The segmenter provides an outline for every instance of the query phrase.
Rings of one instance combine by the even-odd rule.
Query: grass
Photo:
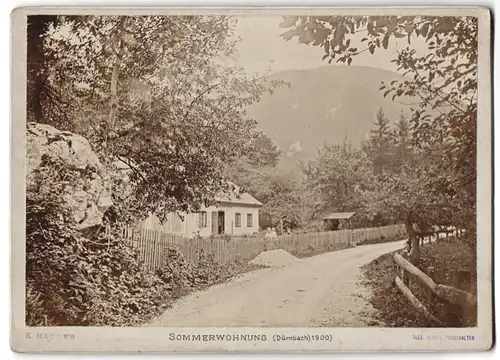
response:
[[[364,283],[371,288],[372,292],[370,302],[377,311],[375,319],[388,327],[430,327],[426,319],[419,315],[409,302],[393,284],[394,279],[397,273],[393,260],[393,252],[381,256],[363,267]],[[422,258],[419,267],[422,271],[427,272],[428,267],[433,266],[435,270],[435,283],[456,287],[476,295],[477,289],[476,264],[475,253],[468,248],[464,243],[451,239],[446,241],[441,240],[439,243],[427,244],[422,247]],[[445,327],[469,327],[476,326],[476,309],[463,310],[459,307],[445,302],[433,296],[429,297],[427,288],[411,275],[409,287],[413,293],[432,314],[442,321]],[[458,271],[464,268],[471,271],[471,281],[470,286],[464,283],[459,284],[454,280]]]
[[[323,247],[315,247],[311,245],[307,248],[303,248],[290,251],[291,254],[299,258],[303,258],[310,257],[321,254],[331,252],[347,249],[354,247],[353,245],[347,244],[343,244],[331,243]],[[356,246],[368,245],[399,241],[407,238],[406,234],[399,235],[388,237],[384,237],[384,236],[374,239],[367,240],[357,243]]]
[[[352,248],[353,246],[349,244],[340,244],[332,243],[322,247],[316,247],[310,246],[307,248],[294,250],[289,253],[298,258],[305,258],[310,257],[321,254],[331,252]]]
[[[358,246],[365,245],[379,244],[382,243],[393,242],[403,240],[409,237],[405,234],[401,234],[397,235],[388,237],[382,236],[378,238],[374,239],[365,240],[360,242],[357,244]]]

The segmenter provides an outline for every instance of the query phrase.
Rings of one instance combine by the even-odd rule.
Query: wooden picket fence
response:
[[[137,249],[140,260],[144,263],[146,268],[150,270],[163,267],[167,258],[168,248],[176,248],[181,252],[188,263],[197,264],[201,254],[212,254],[217,262],[224,264],[235,261],[249,262],[263,251],[283,249],[289,252],[304,250],[311,246],[317,249],[335,245],[353,245],[364,240],[372,239],[382,236],[388,237],[403,233],[405,229],[398,225],[392,225],[379,228],[346,230],[278,236],[278,238],[273,240],[266,239],[262,236],[250,237],[233,237],[229,239],[219,238],[197,238],[189,239],[181,236],[150,229],[139,229],[127,228],[122,231],[124,236],[133,248]]]
[[[402,235],[406,234],[405,226],[402,224],[397,224],[381,227],[377,227],[354,229],[352,231],[352,240],[353,244],[357,244],[365,241],[374,240],[378,239],[382,237],[389,238],[398,235]]]

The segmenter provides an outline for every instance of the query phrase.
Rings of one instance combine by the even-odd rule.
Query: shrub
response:
[[[218,263],[213,254],[200,253],[198,263],[194,265],[186,263],[182,255],[178,249],[170,248],[168,252],[167,260],[164,267],[155,272],[167,286],[168,290],[171,294],[172,299],[178,298],[194,290],[200,290],[216,284],[224,282],[236,275],[257,267],[239,261],[235,261],[225,264]]]
[[[77,277],[80,254],[84,240],[76,230],[76,226],[70,210],[60,197],[65,189],[65,179],[72,179],[80,177],[79,171],[65,167],[62,163],[53,162],[45,156],[42,164],[32,180],[28,183],[27,192],[26,255],[26,285],[28,297],[26,320],[31,327],[45,323],[49,325],[67,325],[75,323],[84,311],[85,294],[78,289],[72,287],[71,281]]]
[[[27,189],[26,258],[26,322],[28,326],[97,325],[128,325],[140,322],[142,317],[156,307],[168,302],[168,293],[159,277],[143,272],[135,252],[121,239],[118,228],[113,228],[108,232],[103,232],[94,239],[84,238],[77,229],[71,210],[59,195],[65,191],[66,184],[84,176],[79,169],[73,168],[57,160],[44,157],[43,162],[29,183]]]
[[[88,290],[91,294],[91,305],[88,312],[83,320],[85,324],[94,325],[103,325],[124,326],[142,323],[146,319],[160,312],[169,305],[171,296],[167,284],[155,274],[144,271],[134,250],[124,242],[116,231],[101,237],[99,242],[110,247],[99,251],[91,252],[88,256],[93,264],[98,265],[98,269],[92,277],[98,280],[93,282],[86,281]]]
[[[337,243],[328,243],[321,247],[315,247],[310,245],[308,248],[302,248],[290,251],[291,254],[299,258],[303,258],[310,257],[324,253],[337,251],[347,249],[353,247],[349,244]]]
[[[156,270],[156,273],[166,286],[167,291],[169,291],[173,299],[178,298],[190,292],[193,288],[193,282],[192,267],[190,264],[186,263],[182,254],[177,248],[168,248],[164,267]]]
[[[211,234],[207,237],[203,237],[198,234],[193,238],[200,240],[211,240],[209,241],[217,240],[219,239],[224,240],[227,242],[231,241],[233,238],[233,236],[229,234]]]
[[[44,305],[43,300],[41,300],[41,294],[33,289],[33,283],[27,283],[26,290],[26,324],[33,326],[47,326],[47,322],[43,315],[44,311],[43,307]]]

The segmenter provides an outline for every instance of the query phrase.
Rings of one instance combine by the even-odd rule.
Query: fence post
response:
[[[434,267],[428,267],[427,275],[434,281],[435,281],[435,272]],[[431,302],[432,302],[433,298],[434,298],[434,294],[432,290],[430,289],[428,289],[428,301]]]
[[[471,288],[471,270],[464,268],[460,268],[455,276],[456,287],[462,290],[469,292]],[[471,326],[473,324],[477,322],[477,310],[473,308],[468,307],[463,309],[463,317],[467,326]]]
[[[469,291],[471,286],[471,271],[467,269],[463,268],[460,268],[456,274],[456,287],[464,290]]]
[[[403,282],[407,287],[409,284],[409,276],[408,272],[405,271],[403,267],[401,267],[401,277]],[[406,260],[408,260],[409,257],[407,252],[404,252],[400,255]]]

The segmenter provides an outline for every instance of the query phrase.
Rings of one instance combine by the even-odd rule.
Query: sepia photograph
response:
[[[89,341],[106,332],[134,330],[108,346],[115,351],[233,350],[244,349],[292,350],[343,350],[342,331],[360,335],[346,342],[345,350],[488,349],[492,347],[491,108],[489,12],[486,8],[357,10],[234,11],[122,12],[20,9],[13,17],[13,46],[19,47],[13,90],[13,148],[17,146],[12,195],[19,198],[12,232],[13,297],[21,300],[12,311],[20,349],[103,350]],[[360,341],[364,330],[384,336],[382,329],[405,335],[408,346],[386,340]],[[126,345],[128,335],[141,345]]]

